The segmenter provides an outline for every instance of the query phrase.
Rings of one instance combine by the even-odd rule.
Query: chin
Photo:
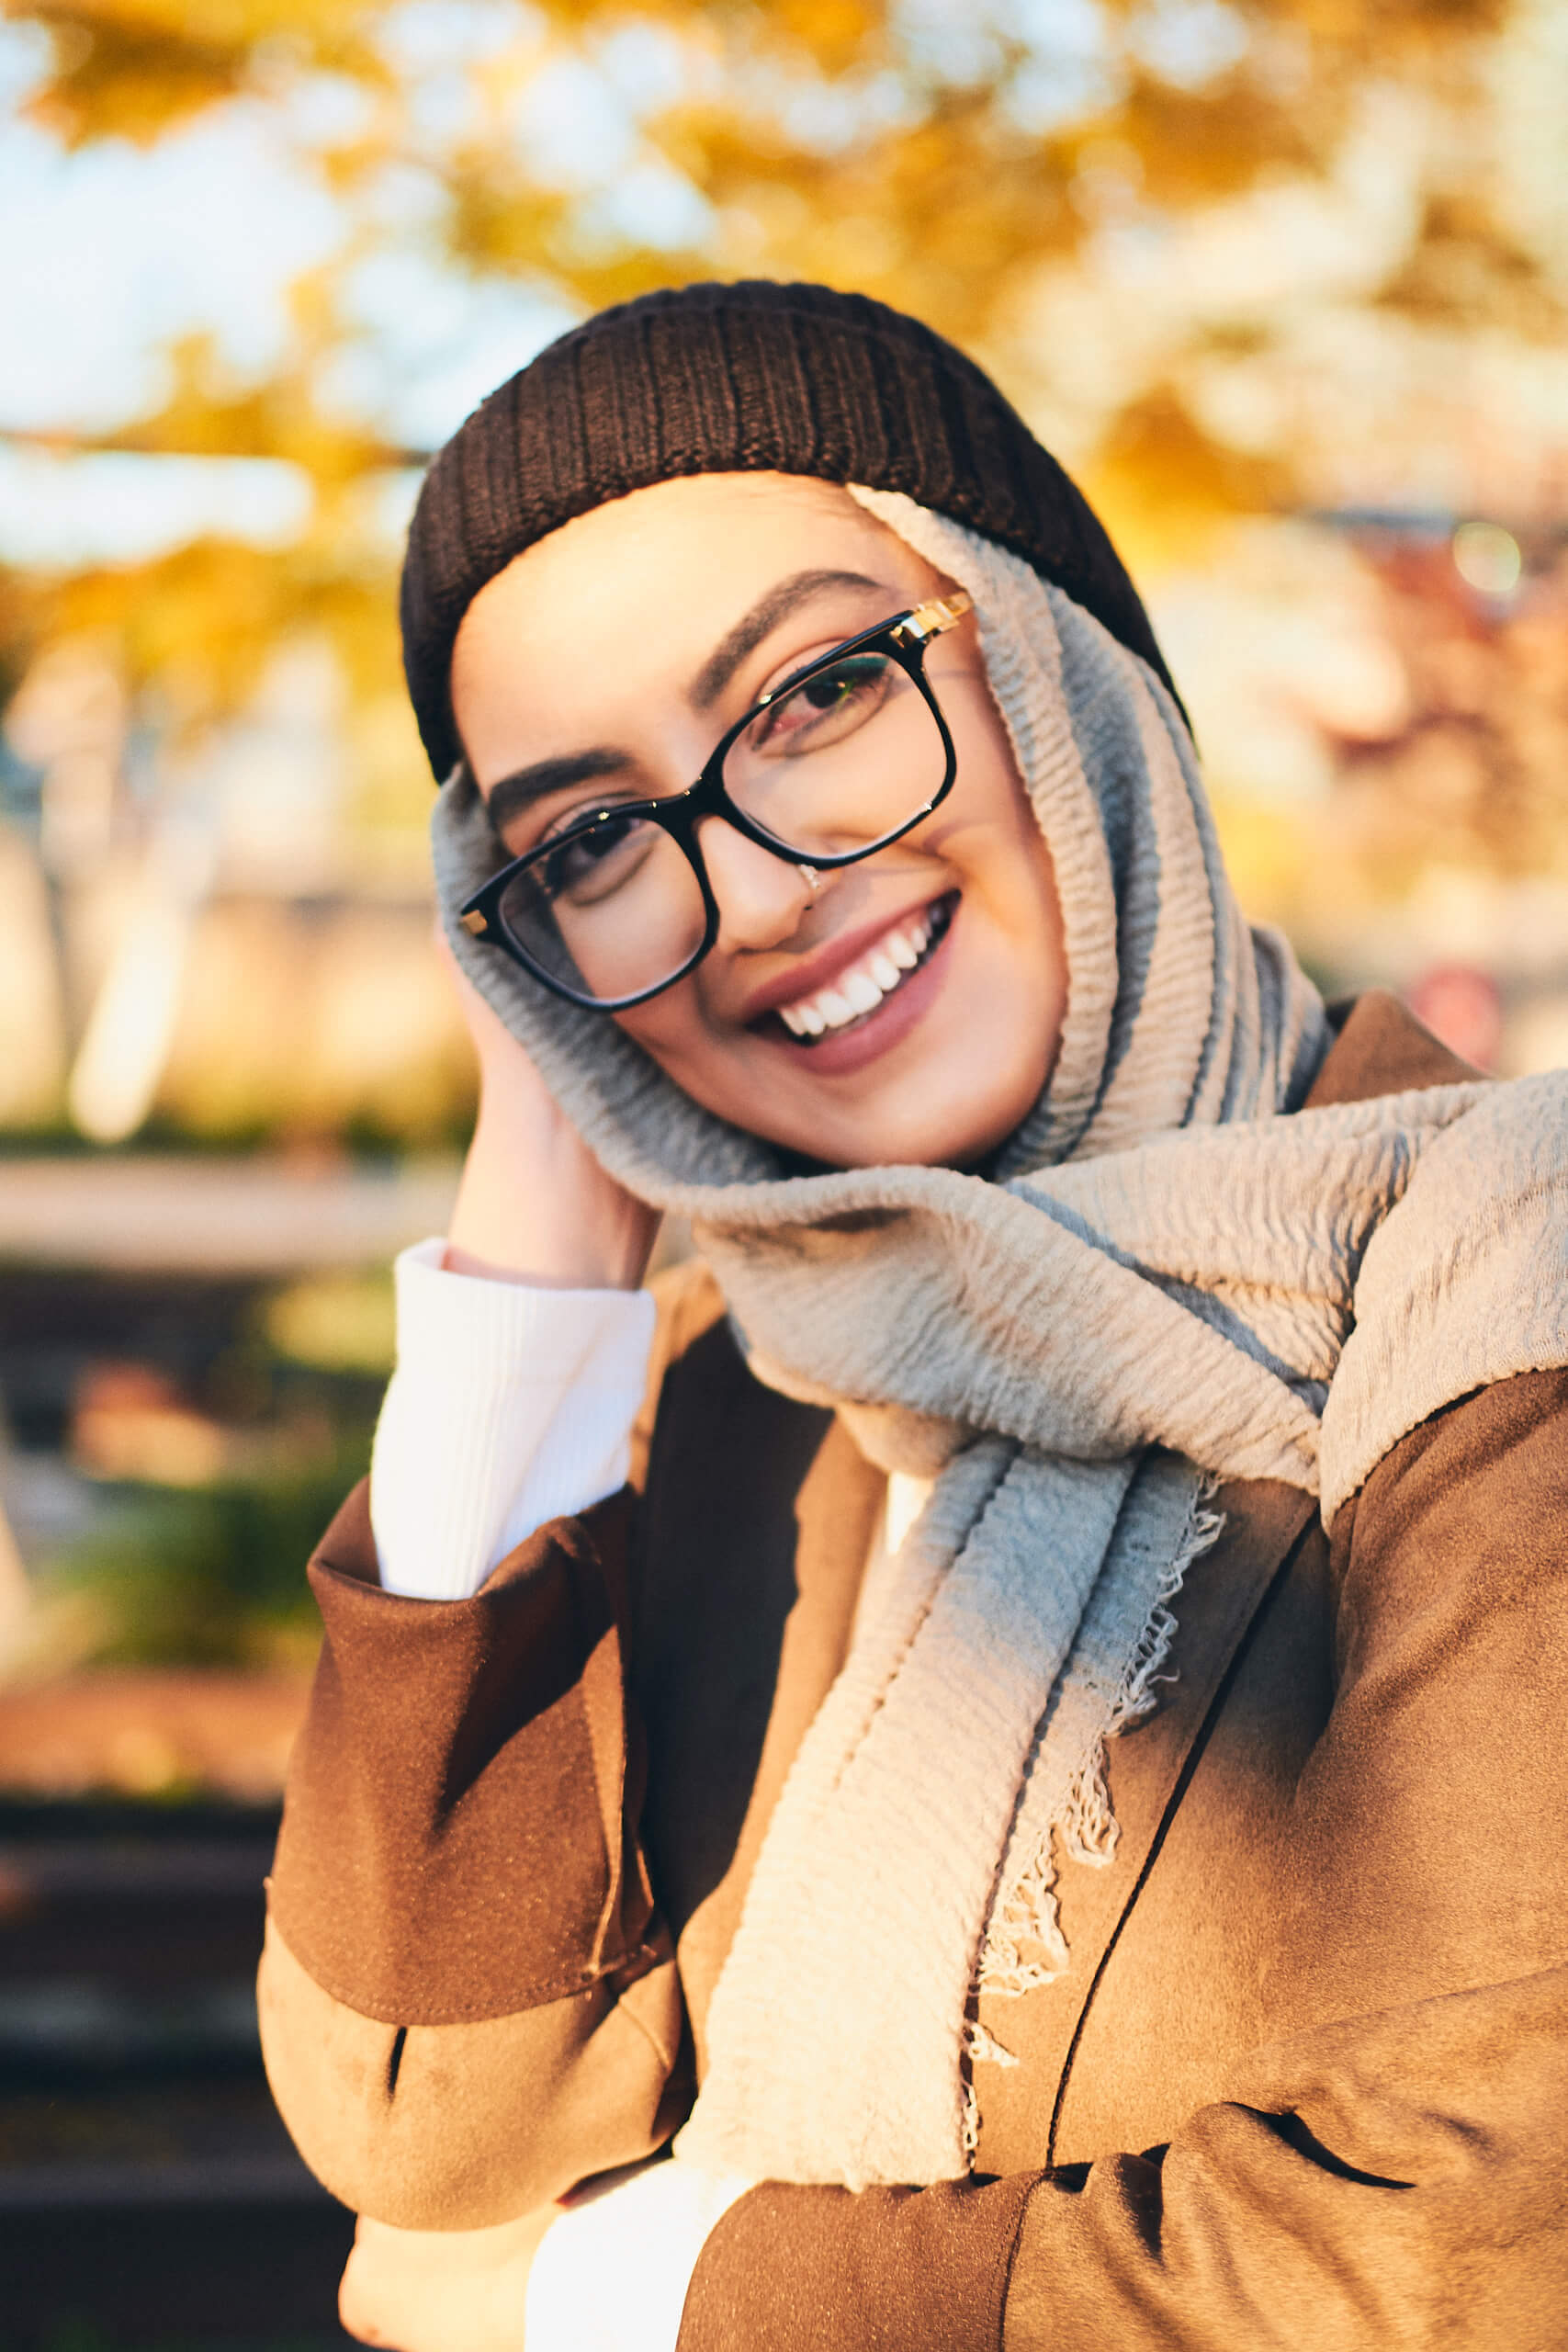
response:
[[[919,1067],[876,1085],[874,1071],[817,1086],[805,1087],[797,1072],[781,1088],[772,1064],[729,1056],[718,1072],[706,1054],[659,1051],[646,1032],[639,1040],[682,1091],[712,1114],[803,1159],[825,1169],[915,1165],[974,1168],[986,1160],[1029,1114],[1045,1080],[1047,1066],[1021,1072],[1017,1065],[977,1072],[967,1046],[975,1035],[973,1023],[965,1026],[963,1044],[922,1056]]]
[[[1010,1135],[1035,1099],[1032,1091],[1022,1109],[1015,1110],[1010,1102],[987,1110],[971,1099],[947,1117],[934,1110],[928,1097],[905,1118],[893,1116],[829,1137],[825,1125],[815,1128],[813,1143],[793,1139],[785,1146],[842,1167],[919,1165],[971,1169],[983,1162]]]

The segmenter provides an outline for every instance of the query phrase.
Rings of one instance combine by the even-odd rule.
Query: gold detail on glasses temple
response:
[[[923,645],[935,636],[956,624],[973,606],[973,597],[960,587],[944,597],[929,600],[914,609],[900,626],[897,634],[906,640]]]
[[[482,912],[476,910],[462,914],[458,919],[463,928],[472,935],[482,936],[488,930],[488,920]]]

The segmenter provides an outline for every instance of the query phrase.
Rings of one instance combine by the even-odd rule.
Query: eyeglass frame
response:
[[[563,831],[513,858],[467,899],[457,919],[471,935],[489,941],[558,997],[584,1010],[614,1013],[650,1001],[689,975],[715,945],[722,918],[697,836],[697,826],[708,816],[719,816],[747,840],[810,875],[847,867],[896,843],[936,810],[950,793],[957,775],[957,753],[945,717],[924,669],[924,655],[933,639],[953,627],[974,607],[971,594],[961,588],[906,610],[838,644],[770,688],[727,730],[693,784],[674,794],[608,804],[585,813]],[[861,849],[805,856],[763,829],[731,799],[723,783],[723,765],[733,745],[765,710],[852,653],[885,649],[917,685],[935,720],[945,753],[942,784],[900,826]],[[516,876],[613,816],[634,816],[652,821],[671,837],[696,878],[705,911],[701,943],[676,970],[649,988],[614,1000],[584,994],[544,969],[506,929],[500,916],[500,899]]]

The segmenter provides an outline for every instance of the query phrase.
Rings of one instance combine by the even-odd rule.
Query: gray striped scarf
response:
[[[1183,1573],[1215,1532],[1205,1497],[1216,1478],[1279,1477],[1319,1497],[1325,1521],[1396,1439],[1442,1405],[1490,1379],[1568,1360],[1568,1091],[1561,1079],[1443,1089],[1295,1115],[1327,1044],[1322,1005],[1276,934],[1247,930],[1232,898],[1181,717],[1151,673],[1066,596],[995,545],[892,493],[856,492],[864,505],[974,595],[989,679],[1055,865],[1071,985],[1054,1078],[989,1179],[924,1166],[792,1176],[777,1150],[694,1106],[612,1023],[553,1001],[454,924],[453,911],[497,857],[481,807],[460,770],[442,791],[434,827],[438,885],[455,949],[609,1170],[656,1205],[691,1216],[758,1374],[788,1394],[840,1406],[874,1460],[936,1481],[800,1750],[769,1828],[709,2015],[705,2078],[676,2153],[708,2168],[805,2181],[921,2182],[963,2174],[973,2159],[976,2068],[992,2053],[965,2038],[976,1985],[1021,1993],[1066,1964],[1052,1893],[1058,1861],[1105,1859],[1115,1837],[1103,1772],[1106,1742],[1148,1709]]]

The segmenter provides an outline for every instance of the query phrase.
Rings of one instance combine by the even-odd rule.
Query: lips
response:
[[[950,911],[956,907],[960,894],[953,890],[937,899],[921,901],[891,918],[886,914],[834,935],[813,951],[795,956],[775,977],[754,991],[735,1017],[740,1026],[795,1035],[783,1022],[771,1019],[784,1006],[792,1010],[818,997],[881,950],[892,933],[904,932],[911,945],[921,923],[931,923],[939,906]],[[888,956],[897,969],[904,968],[894,953]]]
[[[897,987],[880,996],[874,1009],[817,1035],[795,1034],[780,1016],[771,1014],[751,1026],[767,1042],[772,1052],[829,1084],[854,1078],[898,1046],[924,1020],[946,985],[963,895],[955,889],[921,910],[931,922],[927,948],[913,969],[901,972]],[[860,950],[863,958],[886,933],[886,924],[871,928],[871,944]],[[852,968],[840,956],[837,962],[840,975]],[[784,1001],[794,1010],[801,1000],[798,992]]]
[[[811,952],[798,956],[749,998],[736,1017],[741,1026],[757,1026],[764,1016],[784,1004],[794,1005],[838,979],[897,925],[907,924],[917,914],[929,913],[931,901],[919,901],[894,919],[885,914],[833,936]]]
[[[957,895],[953,892],[886,927],[828,981],[773,1008],[794,1038],[806,1045],[849,1027],[874,1012],[920,968],[947,933]]]

